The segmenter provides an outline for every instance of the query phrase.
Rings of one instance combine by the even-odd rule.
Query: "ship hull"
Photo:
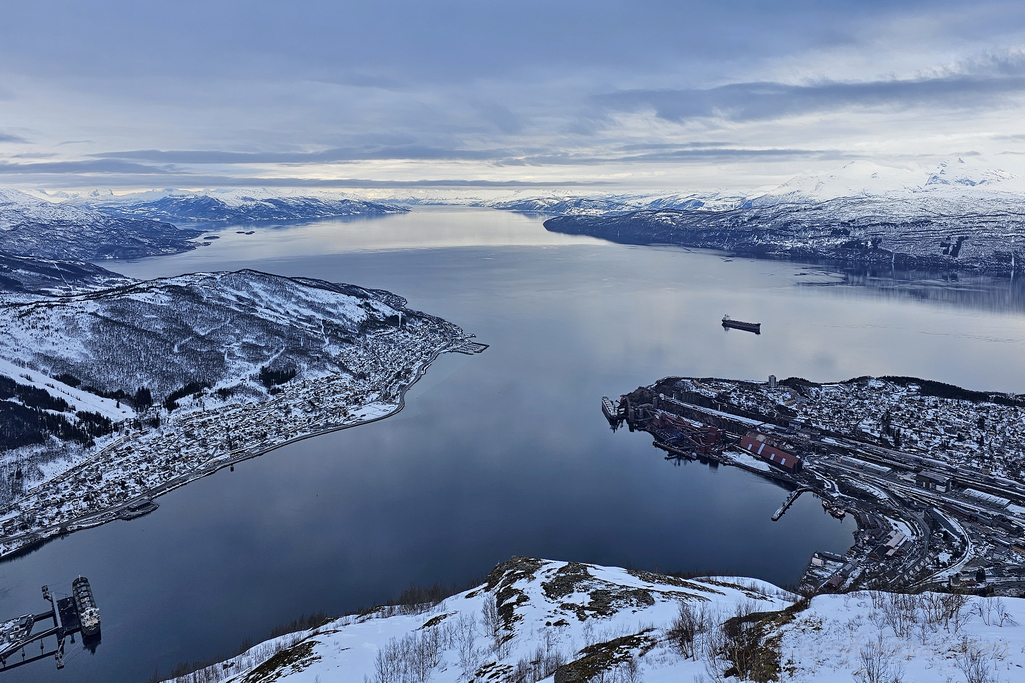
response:
[[[756,334],[760,334],[760,323],[752,323],[727,319],[722,319],[722,326],[725,328],[731,328],[751,332]]]
[[[72,583],[74,601],[78,614],[81,632],[86,636],[94,636],[100,633],[100,615],[88,581],[85,577],[77,577]]]

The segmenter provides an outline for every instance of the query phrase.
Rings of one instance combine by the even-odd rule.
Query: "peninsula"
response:
[[[739,467],[774,480],[792,491],[772,519],[778,519],[797,496],[806,491],[820,498],[825,511],[835,516],[853,515],[858,525],[853,545],[842,557],[819,552],[812,559],[802,583],[811,591],[846,591],[860,588],[907,589],[966,587],[1009,595],[1025,595],[1025,396],[972,391],[946,384],[909,377],[863,377],[826,385],[797,378],[762,383],[711,378],[668,378],[603,403],[603,411],[614,428],[625,422],[631,430],[649,431],[668,458],[703,459]]]
[[[452,323],[408,308],[404,299],[388,292],[304,278],[286,278],[255,271],[201,273],[148,281],[135,281],[88,264],[41,262],[28,257],[5,257],[7,291],[0,294],[0,330],[6,341],[0,357],[0,411],[4,428],[0,435],[0,558],[54,536],[151,511],[154,497],[235,462],[258,455],[295,440],[380,419],[401,410],[404,394],[441,352],[477,353],[485,348]]]

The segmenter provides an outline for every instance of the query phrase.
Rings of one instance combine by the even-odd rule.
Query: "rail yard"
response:
[[[815,553],[801,583],[812,591],[842,591],[859,588],[909,589],[946,587],[996,594],[1025,596],[1025,396],[969,391],[946,384],[907,377],[860,378],[824,385],[796,378],[763,382],[670,377],[612,400],[603,398],[602,410],[614,429],[621,425],[650,433],[668,458],[696,459],[739,467],[775,481],[791,491],[772,519],[779,519],[798,496],[806,492],[819,497],[826,512],[840,519],[849,513],[857,521],[854,543],[845,554]]]

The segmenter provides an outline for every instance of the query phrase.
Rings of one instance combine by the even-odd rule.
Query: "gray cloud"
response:
[[[2,132],[0,130],[0,142],[21,143],[27,142],[27,140],[19,136]]]
[[[471,150],[449,149],[420,145],[392,145],[369,148],[336,148],[315,152],[239,152],[208,150],[135,150],[98,153],[94,157],[185,164],[261,164],[338,163],[373,160],[489,160],[510,155],[509,150]]]
[[[933,9],[958,5],[954,0],[793,0],[784,3],[753,0],[632,0],[521,0],[514,2],[391,0],[305,0],[295,3],[254,3],[249,0],[179,0],[174,3],[141,3],[134,0],[105,0],[101,5],[83,0],[10,0],[0,30],[0,63],[25,73],[87,75],[131,74],[188,76],[231,75],[308,78],[369,87],[403,87],[416,83],[461,81],[504,74],[568,69],[660,70],[670,63],[743,59],[850,42],[866,19],[924,7]]]
[[[367,160],[446,161],[470,160],[491,162],[504,166],[549,165],[594,165],[611,163],[670,162],[705,159],[838,159],[847,157],[839,151],[795,148],[754,148],[733,146],[719,142],[685,142],[678,144],[636,144],[620,146],[601,154],[576,152],[554,153],[541,148],[465,150],[410,145],[384,147],[370,150],[338,148],[319,152],[240,152],[187,150],[179,151],[141,150],[101,153],[97,157],[189,165],[223,164],[242,165],[285,164],[348,163]],[[139,171],[144,172],[151,167],[140,165]]]
[[[172,172],[167,169],[116,160],[84,160],[80,161],[68,161],[21,163],[0,162],[0,174],[10,175],[21,174],[58,174],[79,173],[83,174],[98,173],[140,173],[150,175],[156,174],[161,175]]]
[[[498,180],[482,178],[458,178],[419,180],[386,180],[370,178],[338,178],[252,177],[234,175],[193,174],[168,172],[153,175],[139,174],[122,175],[114,173],[102,175],[103,185],[113,187],[202,187],[235,188],[271,187],[282,188],[328,188],[369,189],[384,188],[544,188],[581,187],[606,187],[614,184],[604,180],[548,181]],[[44,183],[50,187],[81,187],[83,182],[83,176],[68,174],[62,175],[23,173],[18,180],[29,185]],[[102,178],[94,176],[88,176],[93,185]]]
[[[61,151],[57,159],[7,157],[0,170],[5,178],[77,176],[83,185],[97,175],[139,186],[172,176],[191,186],[236,175],[247,185],[253,175],[314,175],[318,166],[335,166],[323,175],[438,175],[496,178],[495,167],[559,167],[546,177],[630,177],[615,164],[662,164],[651,172],[671,176],[673,166],[719,165],[723,176],[728,165],[802,170],[801,163],[843,159],[854,149],[864,155],[926,152],[925,145],[970,148],[972,135],[1014,134],[1015,98],[1025,93],[1025,58],[1016,46],[1025,27],[1025,5],[1009,0],[862,0],[717,0],[520,0],[516,3],[473,0],[299,0],[295,3],[254,3],[250,0],[180,0],[175,3],[140,3],[135,0],[9,0],[0,27],[0,96],[4,101],[4,128],[31,134],[34,151]],[[840,112],[795,130],[788,118],[807,112]],[[991,132],[964,126],[984,106]],[[897,125],[914,126],[914,135],[887,147]],[[793,85],[783,80],[816,73],[828,80]],[[742,132],[726,133],[722,120],[748,122]],[[651,110],[665,121],[657,122],[621,113]],[[866,109],[908,111],[899,120]],[[919,76],[881,79],[888,71]],[[2,132],[0,142],[25,142]]]
[[[499,161],[499,165],[582,165],[587,166],[630,163],[677,163],[691,161],[779,160],[796,160],[800,159],[823,160],[837,160],[850,158],[850,154],[835,150],[825,150],[790,148],[754,148],[716,147],[674,148],[669,146],[662,150],[638,154],[625,152],[602,155],[569,154],[555,155],[537,155]]]
[[[736,83],[708,89],[660,90],[628,90],[596,96],[595,101],[605,107],[623,110],[653,108],[660,118],[673,121],[719,117],[737,121],[773,119],[806,113],[862,107],[888,107],[901,109],[924,106],[940,106],[959,109],[972,109],[991,105],[994,100],[1025,93],[1025,76],[983,77],[965,75],[911,80],[895,80],[855,83],[825,82],[808,85],[792,85],[770,82]]]

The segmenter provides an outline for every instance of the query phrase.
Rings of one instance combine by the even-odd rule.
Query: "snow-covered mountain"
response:
[[[1025,181],[1010,173],[963,159],[957,159],[931,167],[911,168],[888,166],[865,160],[858,160],[824,173],[798,175],[777,186],[745,193],[731,190],[697,193],[654,193],[578,194],[562,191],[539,194],[516,192],[514,196],[495,199],[462,200],[458,203],[508,210],[555,215],[598,216],[648,210],[685,210],[722,211],[743,208],[757,208],[789,204],[815,204],[839,200],[877,200],[881,206],[905,204],[912,200],[919,210],[977,210],[988,205],[993,198],[1001,205],[1022,205],[1025,192]]]
[[[545,221],[545,229],[568,234],[584,234],[628,244],[669,244],[726,251],[741,256],[777,258],[860,266],[869,265],[907,270],[974,272],[1005,275],[1020,270],[1025,249],[1025,200],[1010,197],[1004,205],[994,200],[982,205],[964,203],[963,199],[946,197],[933,200],[916,195],[904,200],[886,200],[875,197],[837,199],[814,203],[782,203],[719,211],[701,210],[647,210],[597,216],[561,216]]]
[[[529,196],[483,202],[479,205],[497,209],[553,215],[597,216],[615,213],[620,214],[640,210],[667,209],[714,210],[733,208],[741,205],[745,200],[743,196],[724,193],[657,193],[646,194],[584,195],[560,194]]]
[[[167,223],[146,219],[116,217],[85,207],[47,201],[17,190],[0,190],[0,250],[19,255],[58,259],[95,260],[114,258],[133,258],[186,251],[197,246],[191,240],[202,235],[197,231],[179,229]]]
[[[575,196],[543,195],[532,197],[523,197],[482,203],[482,206],[503,210],[552,215],[599,215],[610,212],[625,212],[642,208],[643,204],[634,198],[617,195],[611,196]]]
[[[126,218],[142,218],[180,223],[197,222],[243,222],[275,220],[301,220],[321,218],[364,216],[376,216],[403,212],[408,209],[392,205],[369,201],[353,196],[316,192],[293,193],[263,189],[233,190],[193,191],[169,190],[119,195],[94,191],[83,196],[68,197],[67,204],[87,207],[106,214]]]
[[[987,194],[1025,194],[1025,181],[1010,173],[968,160],[959,158],[936,166],[914,168],[887,166],[865,160],[857,160],[825,173],[799,175],[776,187],[763,192],[755,192],[748,199],[747,206],[766,206],[787,203],[816,203],[845,198],[864,198],[873,197],[892,200],[908,199],[913,196],[940,201],[958,198],[977,203]]]
[[[643,571],[518,557],[497,566],[482,585],[433,604],[385,606],[261,643],[238,656],[177,679],[172,683],[254,683],[259,680],[286,683],[460,683],[464,681],[582,683],[678,683],[682,681],[799,681],[803,683],[834,683],[838,681],[1012,681],[1025,664],[1025,600],[928,593],[915,595],[864,592],[803,598],[758,580],[729,577],[677,578]]]
[[[574,234],[585,234],[633,244],[674,244],[723,250],[742,255],[928,270],[957,270],[1004,274],[1019,270],[1025,242],[1025,192],[1015,190],[1022,182],[1011,174],[959,161],[920,171],[884,167],[868,162],[854,162],[832,173],[810,176],[799,176],[767,192],[759,193],[731,206],[725,203],[665,206],[654,203],[633,212],[612,211],[562,216],[545,221],[549,230]]]

